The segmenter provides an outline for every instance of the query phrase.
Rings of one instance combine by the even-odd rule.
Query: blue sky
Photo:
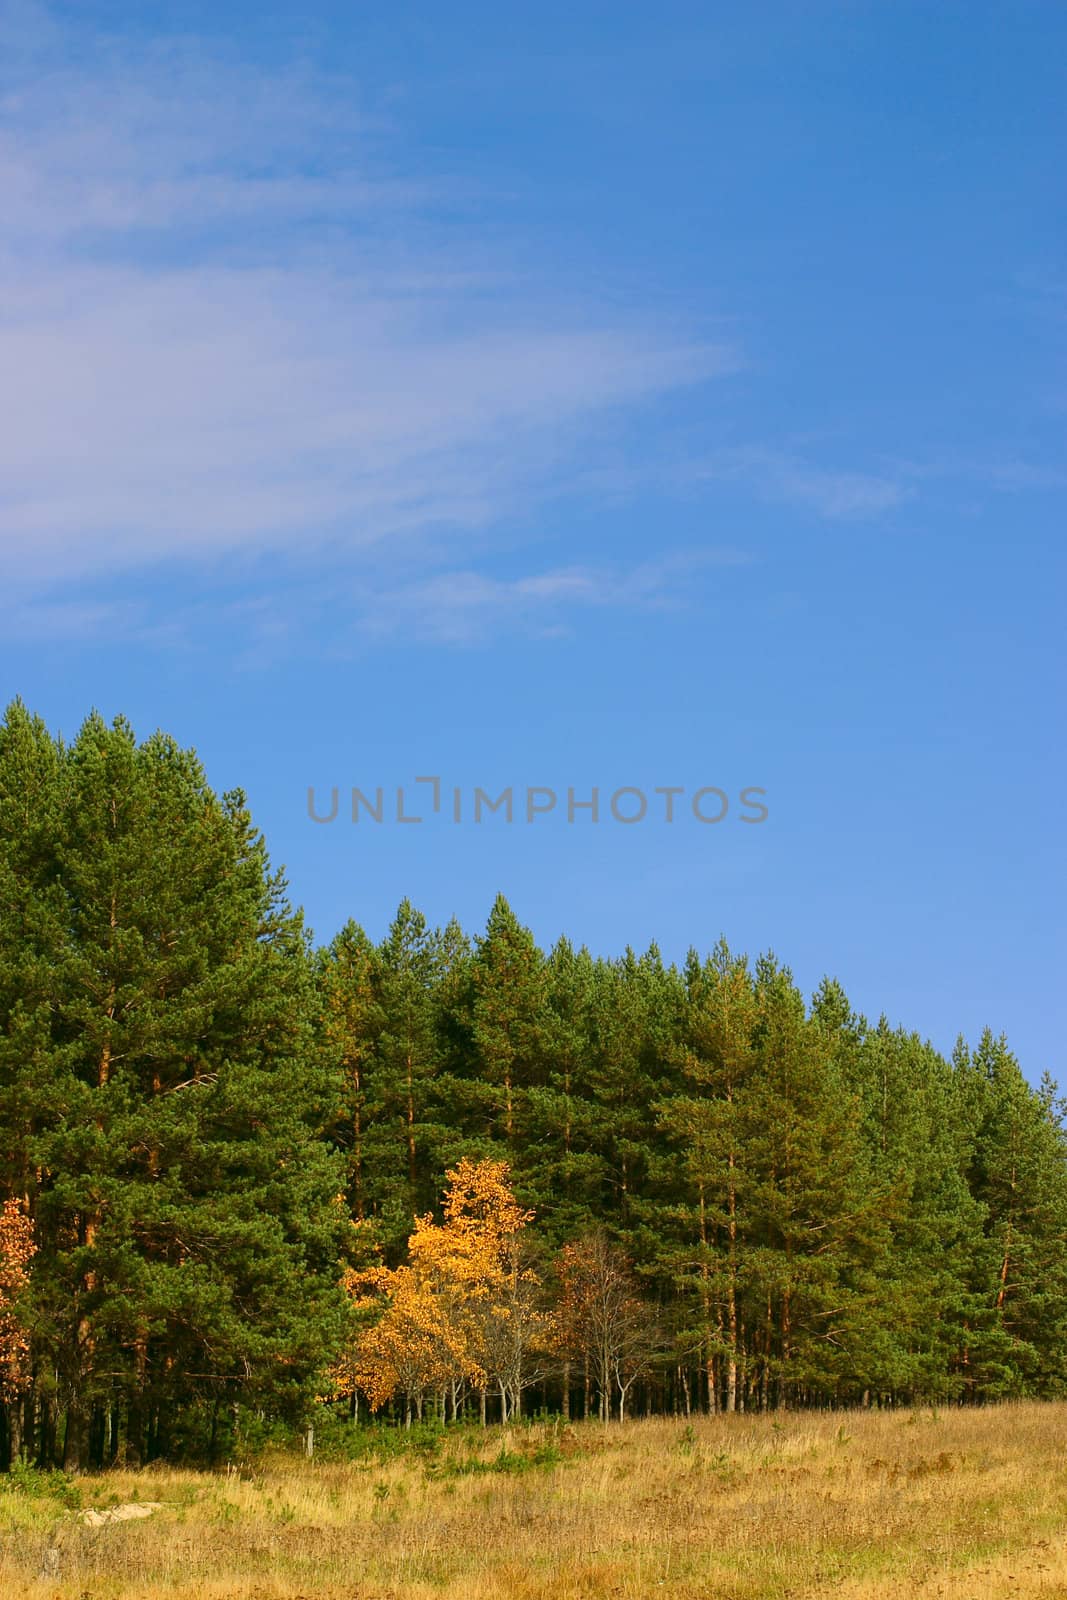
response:
[[[2,685],[69,735],[92,705],[197,745],[216,787],[241,784],[318,937],[353,915],[379,936],[401,896],[478,930],[498,889],[545,942],[562,931],[606,954],[656,938],[669,958],[716,941],[778,952],[808,991],[831,971],[859,1009],[911,1025],[948,1050],[958,1030],[1005,1029],[1030,1075],[1064,1072],[1063,647],[1067,276],[1062,188],[1067,17],[1059,5],[695,5],[370,6],[92,1],[51,8],[0,0],[0,549]],[[392,790],[428,773],[459,789],[551,786],[561,804],[536,822],[311,823],[307,786]],[[685,807],[700,786],[720,786],[735,802],[721,825],[700,825]],[[615,824],[606,801],[623,784],[650,794],[640,825]],[[564,796],[597,785],[604,815],[567,823]],[[735,798],[747,784],[767,790],[768,821],[745,826]],[[653,789],[687,789],[671,825]]]

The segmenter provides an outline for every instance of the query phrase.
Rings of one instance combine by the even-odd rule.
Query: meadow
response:
[[[267,1454],[209,1473],[164,1468],[71,1477],[21,1470],[0,1481],[0,1594],[10,1600],[343,1600],[577,1600],[669,1594],[682,1600],[792,1600],[832,1594],[850,1600],[913,1596],[921,1600],[986,1600],[1067,1595],[1067,1403],[1027,1403],[985,1408],[637,1420],[626,1424],[535,1422],[504,1429],[366,1430],[359,1453],[345,1460]]]

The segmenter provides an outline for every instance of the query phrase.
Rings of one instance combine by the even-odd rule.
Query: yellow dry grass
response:
[[[1029,1404],[976,1411],[858,1413],[638,1421],[620,1427],[544,1425],[451,1435],[434,1451],[334,1465],[277,1458],[216,1475],[154,1470],[79,1479],[80,1507],[10,1487],[0,1493],[0,1595],[6,1600],[427,1600],[586,1600],[670,1595],[678,1600],[802,1600],[831,1594],[846,1599],[996,1600],[1067,1595],[1067,1404]],[[162,1501],[151,1518],[86,1522],[87,1507]]]

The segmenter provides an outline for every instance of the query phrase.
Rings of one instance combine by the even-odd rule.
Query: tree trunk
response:
[[[4,1406],[6,1423],[7,1463],[8,1468],[14,1466],[20,1459],[22,1452],[22,1408],[20,1400],[16,1398]]]
[[[735,1151],[731,1148],[728,1159],[729,1174],[728,1191],[728,1270],[727,1325],[729,1356],[727,1364],[725,1410],[731,1414],[736,1410],[738,1326],[736,1289],[737,1211],[735,1169],[736,1163]],[[733,1102],[732,1087],[728,1092],[727,1100]]]
[[[415,1116],[413,1082],[413,1060],[409,1050],[406,1061],[407,1073],[407,1137],[409,1180],[410,1185],[414,1189],[417,1177],[416,1146],[414,1131]]]
[[[362,1081],[358,1059],[352,1064],[354,1091],[352,1171],[354,1188],[354,1209],[357,1220],[364,1221],[363,1144],[361,1110]]]
[[[79,1402],[73,1401],[66,1410],[61,1466],[65,1472],[76,1473],[81,1470],[84,1448],[85,1419],[83,1410]]]
[[[783,1374],[779,1388],[778,1409],[787,1410],[789,1405],[788,1363],[790,1358],[791,1312],[790,1293],[788,1289],[783,1294],[781,1323],[782,1357]]]

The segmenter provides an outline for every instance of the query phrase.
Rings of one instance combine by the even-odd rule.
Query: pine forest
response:
[[[324,947],[311,940],[239,792],[214,794],[194,753],[93,715],[67,745],[17,701],[0,730],[0,1462],[74,1468],[225,1459],[237,1439],[329,1437],[368,1427],[507,1421],[539,1414],[574,1418],[986,1402],[1067,1394],[1067,1145],[1056,1085],[1033,1086],[994,1029],[944,1056],[907,1027],[858,1015],[830,976],[808,1000],[774,954],[742,955],[720,941],[672,966],[654,945],[606,958],[561,939],[542,950],[502,895],[481,931],[432,926],[406,898],[379,944],[353,919]]]

